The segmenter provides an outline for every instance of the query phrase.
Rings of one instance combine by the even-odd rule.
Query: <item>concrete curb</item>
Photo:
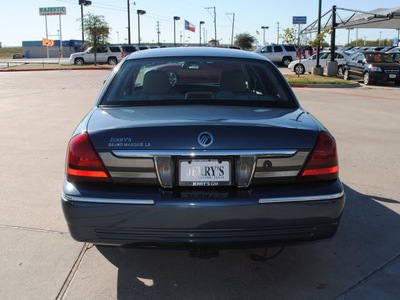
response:
[[[294,83],[290,84],[291,87],[300,88],[351,88],[358,87],[362,86],[358,83],[348,84],[307,84]]]

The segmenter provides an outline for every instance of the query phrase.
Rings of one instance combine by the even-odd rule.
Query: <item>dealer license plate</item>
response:
[[[392,78],[396,78],[396,74],[389,74],[389,78],[394,79]]]
[[[230,161],[226,160],[221,161],[216,159],[195,159],[191,160],[180,160],[179,184],[182,186],[225,186],[231,184],[231,178]]]

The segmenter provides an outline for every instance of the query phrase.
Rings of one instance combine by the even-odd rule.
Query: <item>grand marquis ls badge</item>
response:
[[[211,133],[207,132],[201,132],[198,137],[198,141],[201,146],[206,147],[210,146],[213,142],[213,137]]]

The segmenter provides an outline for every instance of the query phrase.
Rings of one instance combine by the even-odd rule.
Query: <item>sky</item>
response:
[[[263,31],[260,26],[269,26],[265,33],[265,41],[269,43],[277,43],[278,29],[278,21],[281,35],[284,28],[292,28],[292,16],[307,16],[307,25],[317,19],[319,0],[250,0],[246,1],[226,0],[130,0],[131,38],[132,44],[136,44],[138,40],[138,20],[137,9],[145,10],[146,14],[140,17],[141,43],[157,43],[157,22],[159,22],[160,34],[160,42],[172,43],[174,36],[174,27],[173,17],[178,15],[181,19],[176,24],[176,41],[187,43],[199,43],[199,22],[204,21],[202,28],[202,39],[205,30],[207,40],[214,38],[214,14],[213,9],[204,9],[213,6],[216,10],[217,38],[223,44],[231,44],[233,12],[235,14],[234,35],[246,32],[254,36],[262,45],[263,41]],[[1,9],[2,15],[0,19],[0,41],[3,46],[22,46],[22,41],[37,41],[46,36],[45,17],[39,15],[39,7],[66,7],[67,13],[61,17],[61,31],[63,40],[75,39],[81,40],[81,11],[78,0],[26,0],[12,1],[0,0],[3,4]],[[103,16],[111,28],[110,43],[127,43],[128,31],[127,0],[92,0],[92,5],[84,8],[84,12]],[[364,0],[345,1],[341,0],[322,0],[322,13],[327,12],[334,4],[338,7],[366,11],[378,8],[393,8],[399,6],[399,2],[395,0],[382,0],[378,1]],[[359,29],[358,37],[363,39],[372,40],[397,37],[397,29]],[[59,39],[59,16],[48,16],[48,33],[50,39]],[[338,29],[336,41],[338,45],[347,43],[348,31]],[[194,33],[184,29],[184,20],[190,21],[196,28]],[[341,18],[350,17],[352,12],[339,11]],[[355,40],[356,36],[354,29],[350,33],[350,40]]]

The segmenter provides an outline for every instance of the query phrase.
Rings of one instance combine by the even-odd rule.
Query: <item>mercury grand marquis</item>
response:
[[[339,178],[338,159],[335,139],[321,123],[301,107],[289,85],[276,67],[268,59],[253,53],[228,49],[203,47],[156,49],[134,53],[125,58],[113,71],[105,83],[94,106],[76,129],[68,145],[64,186],[62,192],[62,207],[72,237],[77,240],[97,244],[142,247],[160,247],[192,249],[216,249],[234,247],[262,247],[270,244],[311,241],[332,237],[336,233],[345,202],[345,194]]]

